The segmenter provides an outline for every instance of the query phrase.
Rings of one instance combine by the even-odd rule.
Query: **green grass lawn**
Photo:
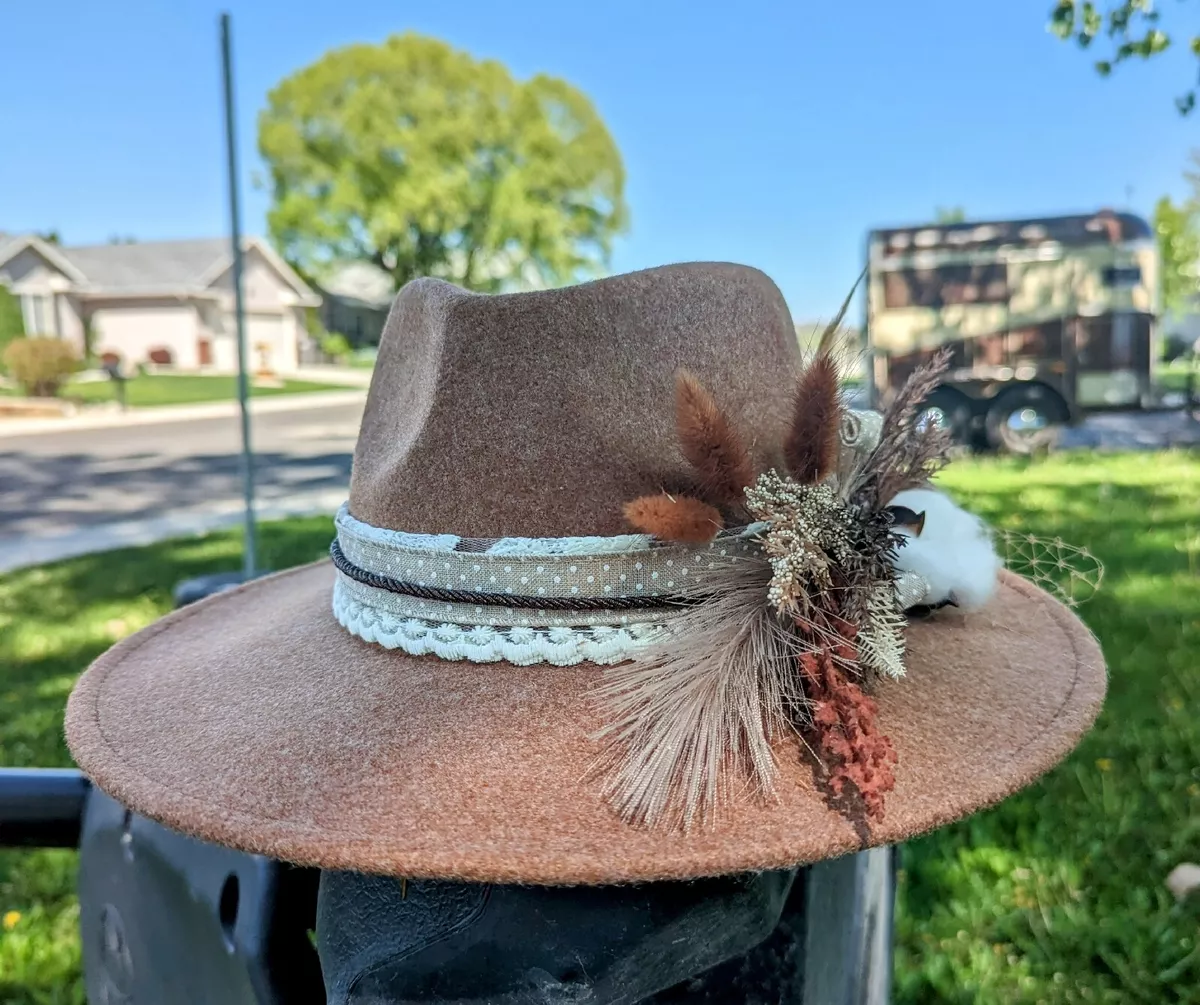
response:
[[[895,1001],[901,1003],[1200,1002],[1200,902],[1176,905],[1162,881],[1179,861],[1200,861],[1200,572],[1200,456],[1175,453],[1102,456],[1065,455],[1037,461],[960,461],[942,481],[950,490],[993,523],[1085,544],[1106,563],[1101,593],[1080,610],[1104,645],[1111,672],[1110,696],[1098,725],[1073,756],[1041,782],[998,807],[904,846],[899,901]],[[170,587],[181,578],[238,565],[238,537],[227,534],[84,558],[0,577],[0,765],[69,765],[61,731],[63,705],[78,671],[112,642],[148,624],[170,608]],[[73,852],[0,852],[0,1003],[80,1002]],[[332,532],[328,519],[305,519],[263,527],[263,561],[275,569],[323,556]]]
[[[1200,363],[1180,360],[1163,366],[1154,375],[1155,382],[1165,390],[1174,391],[1182,391],[1187,387],[1189,374],[1194,374],[1193,379],[1196,393],[1200,394]]]
[[[237,394],[237,378],[230,375],[190,375],[153,374],[134,377],[125,384],[128,407],[143,407],[164,405],[200,403],[235,399]],[[60,397],[86,404],[113,402],[118,400],[116,386],[110,381],[72,382],[62,389]],[[345,389],[341,386],[304,381],[284,381],[281,387],[251,386],[252,397]],[[8,389],[7,393],[14,395],[20,393],[18,389]]]

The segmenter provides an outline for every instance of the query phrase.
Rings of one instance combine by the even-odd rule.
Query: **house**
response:
[[[355,348],[377,345],[395,294],[393,277],[384,270],[368,262],[349,262],[335,267],[320,283],[320,293],[323,301],[320,313],[321,322],[327,331],[342,334]]]
[[[63,338],[98,356],[113,352],[129,364],[152,362],[188,370],[237,371],[237,354],[232,285],[232,256],[228,240],[212,239],[59,247],[32,235],[0,235],[0,282],[21,300],[26,333]],[[244,240],[243,269],[248,366],[256,371],[286,374],[297,370],[302,345],[307,339],[306,309],[319,307],[322,299],[263,241],[251,237]]]

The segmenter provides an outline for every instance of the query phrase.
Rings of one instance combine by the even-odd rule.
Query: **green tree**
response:
[[[1175,39],[1160,27],[1161,11],[1155,8],[1154,0],[1110,0],[1099,4],[1086,0],[1057,0],[1051,12],[1049,29],[1062,40],[1074,40],[1082,49],[1088,50],[1101,35],[1108,39],[1108,51],[1093,64],[1100,76],[1108,76],[1119,64],[1135,58],[1148,59],[1170,48]],[[1197,87],[1193,86],[1176,98],[1176,104],[1181,114],[1189,114],[1196,105]],[[1191,54],[1200,59],[1200,33],[1183,33]]]
[[[966,214],[964,208],[960,206],[942,207],[935,207],[934,214],[934,221],[941,224],[951,224],[962,223],[966,221]]]
[[[3,356],[5,348],[8,344],[24,336],[25,332],[23,316],[20,301],[6,286],[0,283],[0,372],[4,372]]]
[[[1200,228],[1198,224],[1196,203],[1190,199],[1178,205],[1165,195],[1156,204],[1153,217],[1153,223],[1160,253],[1161,287],[1164,309],[1175,312],[1186,308],[1200,292],[1196,269],[1200,263]]]
[[[366,259],[388,272],[398,286],[421,274],[439,276],[474,290],[493,291],[519,285],[552,285],[598,273],[608,264],[613,238],[626,226],[623,165],[614,141],[589,100],[567,82],[543,75],[519,82],[498,61],[478,60],[437,40],[410,34],[392,36],[380,45],[360,44],[332,51],[275,86],[259,119],[259,148],[268,170],[274,202],[268,216],[271,235],[285,256],[304,274],[318,276],[330,262]]]

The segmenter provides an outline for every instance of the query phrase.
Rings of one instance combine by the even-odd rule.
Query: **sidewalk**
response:
[[[120,548],[146,545],[169,539],[193,536],[240,525],[243,519],[242,501],[232,499],[178,511],[166,516],[147,519],[122,521],[88,527],[62,534],[33,537],[0,537],[0,574],[67,558]],[[346,488],[337,488],[256,500],[256,517],[259,522],[294,517],[326,514],[331,517],[345,500]]]
[[[95,411],[68,417],[0,419],[0,438],[98,428],[114,428],[237,416],[239,409],[236,400],[186,405],[168,405],[120,411]],[[256,398],[250,400],[251,415],[307,410],[325,407],[354,404],[364,400],[366,384],[342,391],[311,392]],[[364,371],[369,382],[370,371]]]
[[[365,388],[369,387],[373,372],[370,368],[313,364],[301,366],[289,379]]]

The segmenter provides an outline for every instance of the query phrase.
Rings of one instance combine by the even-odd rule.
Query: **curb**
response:
[[[125,412],[109,412],[54,418],[0,420],[0,439],[45,433],[134,426],[237,416],[240,408],[234,400],[190,405],[169,405],[136,409]],[[366,388],[321,392],[304,392],[250,399],[250,414],[257,415],[354,404],[365,401]]]

